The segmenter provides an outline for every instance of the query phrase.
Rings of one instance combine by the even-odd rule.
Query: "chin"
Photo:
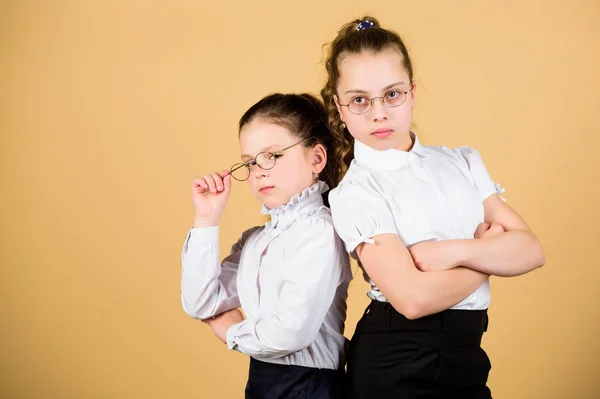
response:
[[[260,198],[261,201],[267,208],[272,209],[276,208],[288,202],[278,198],[266,198],[262,197],[264,198]]]
[[[398,145],[397,140],[389,139],[380,139],[371,137],[369,141],[368,140],[367,145],[376,150],[381,151],[392,149],[396,147]]]

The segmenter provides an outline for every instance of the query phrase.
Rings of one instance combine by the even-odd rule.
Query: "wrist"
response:
[[[453,244],[453,249],[452,253],[454,254],[454,262],[455,266],[465,266],[469,264],[471,259],[470,255],[472,247],[471,246],[476,240],[458,239],[456,240],[452,240]]]
[[[199,228],[214,227],[219,225],[219,218],[212,217],[196,216],[195,215],[194,222],[194,228]]]

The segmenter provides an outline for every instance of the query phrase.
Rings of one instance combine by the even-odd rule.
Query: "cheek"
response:
[[[369,121],[363,116],[353,115],[346,123],[347,129],[352,136],[359,136],[363,134],[368,129],[368,125]]]
[[[401,114],[400,112],[400,117],[403,122],[406,122],[403,124],[409,125],[412,123],[413,111],[412,107],[412,103],[408,103],[407,106],[403,108]]]
[[[274,175],[281,183],[286,185],[290,184],[294,186],[307,180],[312,178],[312,163],[301,155],[293,159],[288,159],[288,161],[285,165],[281,164],[282,168],[276,171]]]
[[[388,114],[388,118],[390,122],[392,122],[396,127],[402,127],[411,126],[413,114],[412,103],[407,102],[399,107],[395,108],[393,111]]]
[[[252,192],[256,191],[256,182],[252,175],[251,175],[246,182],[248,185],[248,186]]]

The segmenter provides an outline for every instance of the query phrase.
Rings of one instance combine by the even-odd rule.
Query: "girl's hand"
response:
[[[239,323],[243,321],[244,317],[239,309],[232,309],[221,314],[211,319],[204,320],[211,328],[214,333],[222,342],[227,343],[226,337],[227,331],[231,326]]]
[[[456,250],[459,249],[454,246],[454,240],[445,240],[441,241],[426,241],[413,245],[409,250],[415,265],[420,271],[448,270],[457,266],[456,262],[457,256]]]
[[[490,223],[482,222],[478,227],[473,238],[477,239],[497,235],[505,232],[504,228],[501,224],[492,222],[494,223],[488,224]]]
[[[229,198],[231,186],[231,176],[228,171],[224,170],[219,173],[215,172],[193,180],[192,191],[193,201],[196,211],[194,227],[202,227],[217,226]]]
[[[444,240],[442,241],[427,241],[414,245],[409,250],[416,267],[422,271],[447,270],[461,265],[460,259],[464,258],[465,247],[463,244],[465,240]],[[479,225],[476,231],[474,238],[479,239],[504,233],[505,231],[502,225],[495,223],[488,224],[484,222]]]

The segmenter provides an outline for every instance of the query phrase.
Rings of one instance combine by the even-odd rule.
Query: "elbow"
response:
[[[202,306],[198,303],[193,301],[188,301],[182,296],[181,301],[182,299],[182,306],[185,313],[189,316],[195,319],[202,319],[200,320],[208,319],[214,316],[213,312],[208,310],[207,308]]]
[[[292,347],[290,352],[297,352],[303,350],[307,348],[314,342],[316,338],[316,333],[315,335],[303,334],[298,334],[295,339],[292,343]]]
[[[407,308],[403,314],[407,319],[411,320],[415,320],[423,317],[429,314],[425,312],[424,307],[417,304],[414,304]]]
[[[545,255],[542,250],[539,255],[536,258],[536,260],[534,266],[535,269],[540,268],[544,266],[546,261],[545,256]]]
[[[394,309],[410,320],[414,320],[418,319],[427,315],[426,308],[422,300],[416,295],[409,296],[407,295],[400,300],[390,301]]]
[[[284,357],[303,350],[310,346],[314,341],[315,337],[309,334],[298,332],[289,332],[279,336],[269,344],[267,346],[266,350],[259,356],[265,359],[269,358],[272,359]]]
[[[196,309],[192,307],[187,306],[183,303],[183,309],[186,314],[191,317],[197,319],[206,319],[212,317],[207,315],[200,310],[202,309]]]
[[[513,277],[529,273],[544,266],[546,261],[545,254],[540,242],[535,238],[531,244],[524,250],[522,254],[519,254],[519,258],[515,259],[512,263],[523,265],[516,270],[507,272],[503,274],[499,273],[497,275],[501,277]]]
[[[540,268],[545,265],[546,260],[545,253],[542,246],[540,241],[536,238],[532,249],[532,261],[534,268],[535,269]]]
[[[213,317],[195,310],[184,307],[184,312],[189,316],[195,319],[197,319],[204,320],[209,318],[211,317]]]
[[[282,339],[280,343],[278,352],[284,356],[306,349],[314,341],[314,337],[309,337],[309,334],[295,333],[297,334],[290,334],[286,337]]]

